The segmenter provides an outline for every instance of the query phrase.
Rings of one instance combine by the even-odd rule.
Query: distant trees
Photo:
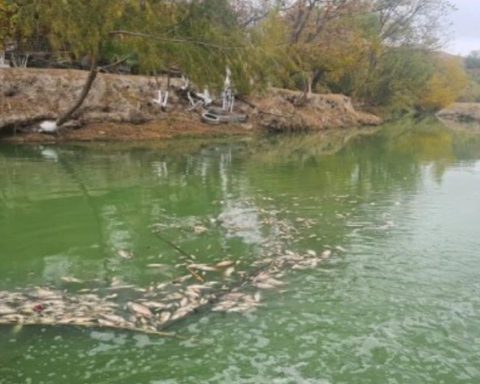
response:
[[[469,79],[469,83],[466,89],[462,93],[459,101],[468,102],[480,102],[480,50],[477,50],[470,53],[465,59],[465,65]]]
[[[475,50],[477,51],[473,51],[467,56],[465,60],[465,64],[468,69],[475,69],[480,68],[480,50]]]

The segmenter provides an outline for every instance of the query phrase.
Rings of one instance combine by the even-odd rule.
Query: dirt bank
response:
[[[480,124],[480,103],[455,103],[450,106],[438,112],[437,115],[440,119],[463,123],[476,123]]]
[[[318,131],[320,130],[344,128],[369,125],[378,125],[383,122],[379,117],[367,113],[356,111],[348,97],[340,94],[312,94],[306,100],[301,92],[274,88],[261,97],[254,98],[254,102],[258,107],[254,117],[255,125],[269,131],[278,132]]]
[[[247,134],[255,130],[264,130],[276,132],[320,130],[379,124],[381,120],[375,116],[355,111],[349,99],[342,95],[313,95],[305,100],[299,92],[277,89],[273,89],[259,96],[237,103],[238,112],[248,114],[248,123],[213,126],[201,123],[198,111],[188,112],[189,104],[182,91],[180,79],[171,79],[168,109],[163,110],[152,101],[159,89],[166,89],[168,79],[142,76],[99,74],[85,102],[76,115],[71,128],[62,130],[58,135],[47,135],[34,132],[40,121],[58,118],[59,111],[65,111],[76,101],[87,76],[87,72],[74,70],[16,69],[0,69],[0,131],[7,140],[20,141],[70,141],[123,140],[152,140],[183,136],[217,136]]]

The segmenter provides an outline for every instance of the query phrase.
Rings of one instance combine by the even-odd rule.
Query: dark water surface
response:
[[[278,211],[285,220],[310,219],[316,223],[310,228],[301,228],[288,247],[296,251],[341,246],[346,252],[336,251],[328,262],[313,270],[286,272],[286,289],[264,293],[265,305],[248,315],[204,313],[192,317],[174,327],[186,340],[173,340],[125,332],[38,327],[0,328],[0,383],[97,383],[153,384],[194,383],[307,383],[364,384],[480,383],[480,135],[466,130],[450,130],[435,121],[397,123],[366,136],[347,131],[317,136],[281,137],[224,142],[174,141],[162,145],[0,146],[0,290],[42,285],[70,289],[61,279],[66,275],[107,285],[114,279],[141,286],[176,278],[179,254],[153,234],[152,228],[162,228],[162,234],[206,263],[227,258],[255,261],[266,235],[258,212]],[[196,225],[208,226],[208,233],[198,236],[190,229]],[[134,253],[129,261],[118,256],[119,249]],[[168,264],[164,269],[146,268],[149,263]],[[222,225],[213,220],[219,216],[231,218]]]

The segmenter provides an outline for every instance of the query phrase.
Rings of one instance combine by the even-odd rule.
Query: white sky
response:
[[[449,45],[445,48],[449,53],[456,54],[466,55],[473,50],[480,50],[480,0],[451,0],[457,9],[449,18],[452,23],[452,34]]]

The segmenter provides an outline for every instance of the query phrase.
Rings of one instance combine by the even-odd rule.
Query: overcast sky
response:
[[[450,17],[452,24],[452,36],[451,41],[446,49],[449,53],[466,55],[473,50],[480,50],[480,0],[451,0],[457,9]]]

